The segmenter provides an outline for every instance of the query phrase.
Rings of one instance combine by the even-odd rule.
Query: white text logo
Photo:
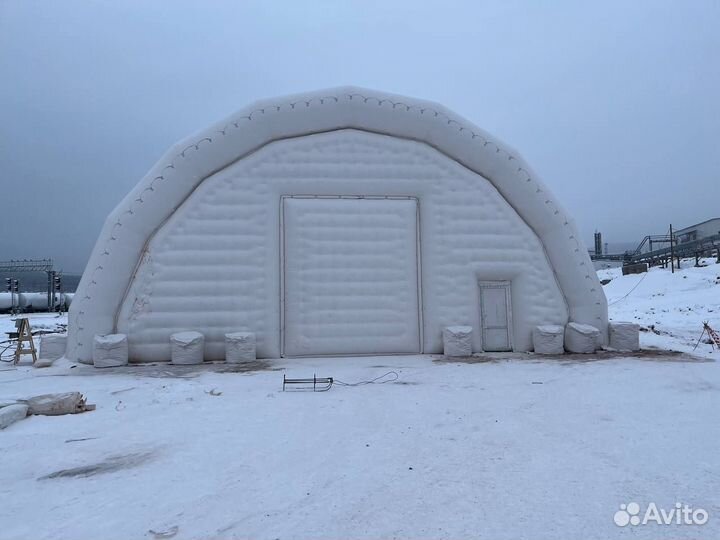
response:
[[[708,522],[709,516],[707,511],[701,508],[693,508],[687,504],[677,503],[671,509],[660,508],[653,502],[649,503],[644,512],[641,512],[641,508],[639,504],[635,502],[620,505],[620,509],[614,515],[614,521],[616,525],[623,527],[628,525],[635,526],[653,523],[660,525],[703,525]]]

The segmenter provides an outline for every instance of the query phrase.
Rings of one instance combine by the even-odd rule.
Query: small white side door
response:
[[[509,281],[479,281],[480,299],[480,313],[482,333],[482,350],[487,351],[512,351],[512,343],[511,285]]]

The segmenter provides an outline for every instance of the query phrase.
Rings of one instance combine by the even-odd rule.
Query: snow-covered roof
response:
[[[117,311],[148,240],[204,179],[269,143],[281,139],[341,129],[358,129],[424,142],[490,181],[535,233],[543,244],[567,303],[571,321],[595,325],[605,335],[607,324],[607,302],[588,254],[572,219],[516,151],[462,117],[436,103],[357,87],[340,87],[257,102],[173,146],[115,209],[108,217],[89,261],[71,308],[68,357],[89,361],[92,355],[92,339],[95,334],[111,333],[115,328]]]

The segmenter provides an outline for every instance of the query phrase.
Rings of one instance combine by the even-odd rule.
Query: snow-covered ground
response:
[[[30,319],[31,326],[33,333],[41,331],[58,331],[64,329],[67,325],[67,314],[47,313],[31,313],[22,316]],[[3,313],[0,317],[0,341],[6,340],[6,333],[16,331],[15,317]]]
[[[720,331],[720,266],[714,257],[700,260],[702,267],[694,267],[695,259],[682,260],[681,269],[672,274],[670,269],[652,268],[647,273],[622,276],[621,268],[598,270],[599,279],[613,279],[604,288],[609,304],[609,312],[611,320],[636,322],[646,329],[641,335],[641,346],[690,352],[711,358],[720,358],[720,352],[715,349],[714,354],[710,343],[701,343],[695,348],[703,330],[703,322],[708,322],[713,329]]]
[[[61,361],[46,370],[0,364],[0,398],[17,398],[49,392],[79,390],[98,410],[64,417],[30,417],[0,432],[0,539],[142,539],[173,535],[177,538],[509,538],[717,538],[720,534],[720,422],[720,370],[710,345],[702,343],[694,355],[654,352],[633,358],[608,355],[543,360],[531,355],[504,355],[471,363],[444,362],[440,357],[412,356],[276,360],[244,373],[218,373],[211,368],[136,367],[102,371]],[[720,264],[696,269],[689,265],[677,274],[657,268],[644,275],[621,277],[619,270],[601,270],[601,278],[613,277],[606,288],[613,320],[635,320],[662,333],[642,332],[642,346],[691,351],[706,321],[720,327]],[[671,510],[677,502],[706,510],[710,517],[706,525],[615,525],[613,515],[629,502]],[[326,393],[281,392],[282,376],[332,376],[347,382],[368,380],[392,370],[399,374],[395,382],[353,387],[336,386]],[[30,317],[35,327],[64,321],[50,314]],[[9,317],[0,317],[0,332],[12,329]]]

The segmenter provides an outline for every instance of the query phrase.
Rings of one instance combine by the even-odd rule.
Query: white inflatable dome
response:
[[[225,333],[254,332],[257,357],[424,353],[442,353],[442,328],[449,326],[472,326],[472,350],[532,350],[532,328],[542,325],[588,324],[600,329],[603,344],[607,337],[607,302],[573,220],[517,152],[465,119],[435,103],[354,87],[344,87],[258,102],[172,147],[107,218],[70,308],[68,358],[91,362],[94,335],[127,334],[131,362],[170,361],[170,335],[189,330],[203,332],[205,361],[225,358]]]

